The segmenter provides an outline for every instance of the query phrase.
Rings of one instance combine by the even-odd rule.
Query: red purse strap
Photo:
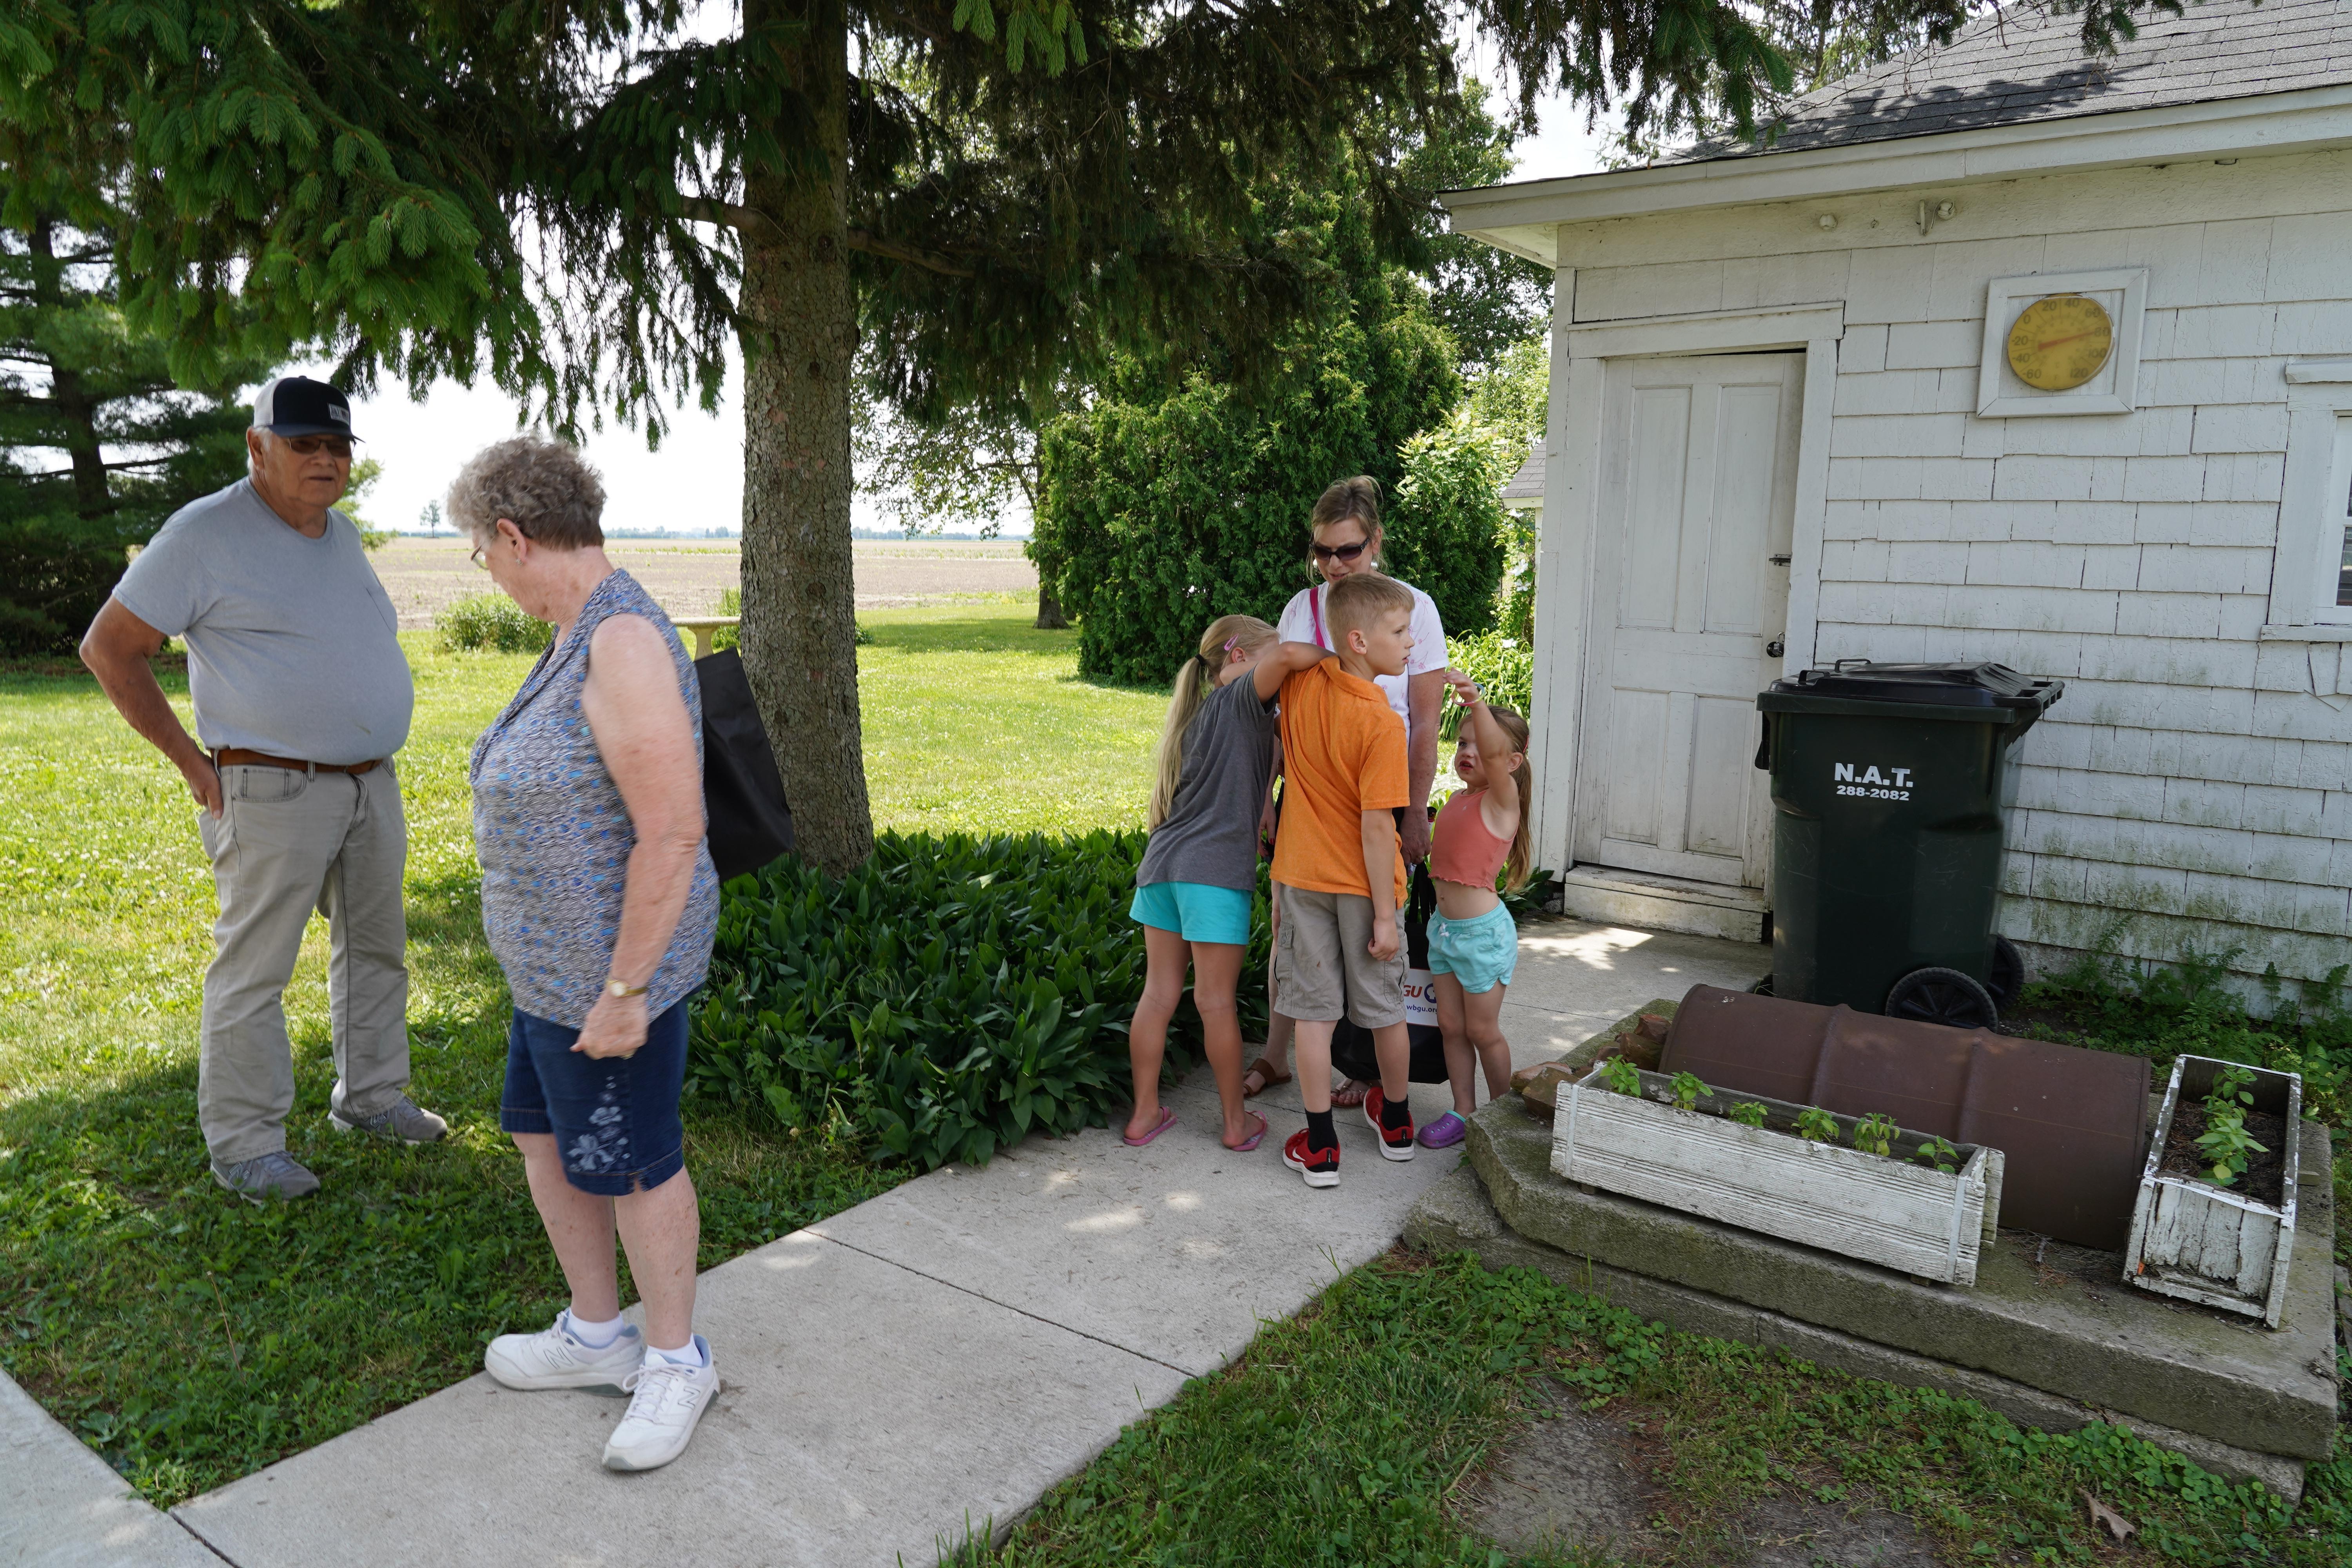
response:
[[[1310,612],[1315,640],[1318,646],[1328,649],[1331,646],[1325,635],[1320,609],[1320,597],[1323,591],[1321,584],[1309,589]]]

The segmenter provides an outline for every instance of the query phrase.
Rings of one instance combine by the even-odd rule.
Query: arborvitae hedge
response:
[[[1315,580],[1307,563],[1307,521],[1314,500],[1333,479],[1370,472],[1393,495],[1405,441],[1443,420],[1461,397],[1453,346],[1406,279],[1375,276],[1335,298],[1321,324],[1300,332],[1286,373],[1270,386],[1247,391],[1197,372],[1164,398],[1141,386],[1130,396],[1109,395],[1045,430],[1041,445],[1042,491],[1031,551],[1045,586],[1080,626],[1080,670],[1087,675],[1149,684],[1168,681],[1215,616],[1240,612],[1273,620],[1291,595]]]

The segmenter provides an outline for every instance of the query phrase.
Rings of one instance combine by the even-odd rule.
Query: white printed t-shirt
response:
[[[1411,677],[1447,668],[1450,661],[1441,618],[1432,598],[1416,587],[1404,584],[1414,601],[1408,629],[1415,646],[1408,655],[1404,674],[1373,678],[1393,710],[1411,727],[1408,691]],[[1285,607],[1276,630],[1282,640],[1315,643],[1336,651],[1328,613],[1328,583],[1298,591]],[[1319,616],[1321,636],[1316,631]]]

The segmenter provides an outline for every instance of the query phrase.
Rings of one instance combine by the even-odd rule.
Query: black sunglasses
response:
[[[1345,563],[1351,563],[1360,557],[1369,546],[1370,541],[1361,541],[1352,544],[1334,547],[1315,543],[1310,546],[1310,553],[1318,563],[1336,560]]]

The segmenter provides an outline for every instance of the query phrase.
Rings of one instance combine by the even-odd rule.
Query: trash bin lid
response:
[[[2063,681],[2026,676],[1995,662],[1898,663],[1848,659],[1829,668],[1811,668],[1772,683],[1768,693],[1979,709],[2000,708],[2036,717],[2063,694]]]

